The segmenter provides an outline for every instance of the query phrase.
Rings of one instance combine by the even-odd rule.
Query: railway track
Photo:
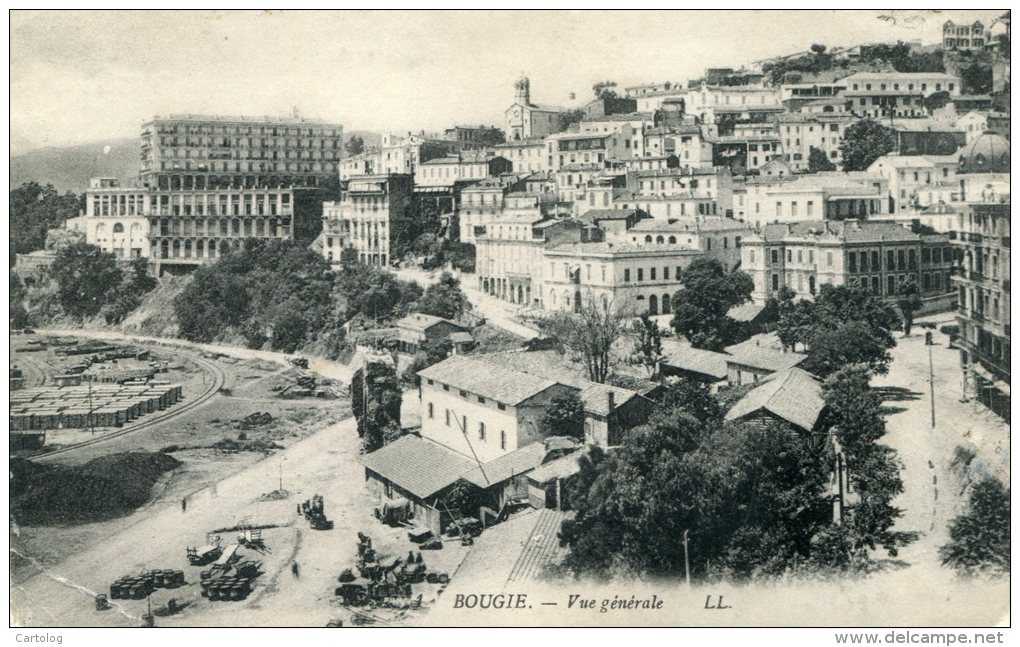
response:
[[[193,399],[172,407],[163,413],[144,417],[134,424],[125,426],[92,439],[56,448],[34,456],[32,460],[44,462],[51,457],[64,454],[120,437],[148,429],[179,417],[197,408],[215,396],[226,381],[226,373],[219,365],[202,357],[194,355],[189,358],[213,376],[212,382],[208,388]]]

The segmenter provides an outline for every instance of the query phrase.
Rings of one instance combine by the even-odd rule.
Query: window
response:
[[[637,281],[643,281],[643,269],[638,267],[637,272]]]
[[[479,439],[484,441],[486,436],[485,435],[485,423],[480,421],[479,426]]]
[[[778,250],[771,250],[771,263],[774,264],[778,264],[779,262],[778,254]]]
[[[663,280],[669,280],[669,267],[667,267],[669,266],[663,267]]]
[[[849,272],[857,272],[857,256],[855,252],[849,252],[848,254]]]
[[[506,449],[506,432],[501,430],[500,435],[500,448],[502,449]]]
[[[792,263],[792,250],[788,249],[786,251],[786,262],[788,263]]]
[[[466,398],[467,398],[467,392],[463,390],[460,390],[459,393],[460,396]]]
[[[433,403],[429,402],[428,405],[428,418],[432,419],[434,416],[434,410]]]
[[[779,291],[779,275],[776,273],[772,273],[772,291]]]
[[[624,281],[628,283],[631,279],[630,278],[630,269],[624,269]]]
[[[655,281],[656,277],[657,269],[653,267],[654,268],[650,268],[650,280]]]
[[[890,271],[895,269],[895,254],[893,250],[887,251],[886,266],[886,270]]]
[[[808,200],[806,208],[806,214],[809,218],[814,216],[814,201]]]
[[[497,403],[497,408],[500,410],[506,410],[506,405],[502,403]]]

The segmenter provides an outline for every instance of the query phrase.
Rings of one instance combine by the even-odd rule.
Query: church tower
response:
[[[525,106],[530,105],[530,80],[526,77],[520,77],[515,83],[515,101]]]

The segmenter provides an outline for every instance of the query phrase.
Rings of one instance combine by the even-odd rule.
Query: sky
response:
[[[990,22],[1003,11],[738,11],[711,12],[491,11],[383,11],[73,12],[11,11],[11,155],[46,146],[60,146],[137,136],[143,120],[172,113],[285,115],[296,105],[301,115],[342,123],[346,129],[375,131],[440,130],[454,124],[503,123],[503,112],[513,99],[513,81],[523,74],[531,79],[532,101],[570,107],[590,98],[593,83],[610,78],[623,86],[656,81],[682,81],[699,76],[705,67],[736,67],[758,59],[800,51],[817,42],[830,46],[917,39],[926,44],[938,42],[944,20]]]

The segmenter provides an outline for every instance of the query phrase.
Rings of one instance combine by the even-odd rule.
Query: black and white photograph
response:
[[[752,644],[766,632],[726,634],[736,628],[787,628],[786,644],[1005,643],[1010,629],[1010,10],[999,9],[380,9],[9,10],[9,640],[57,644],[79,628],[105,628],[88,642],[142,640],[124,629],[236,628],[657,627]]]

